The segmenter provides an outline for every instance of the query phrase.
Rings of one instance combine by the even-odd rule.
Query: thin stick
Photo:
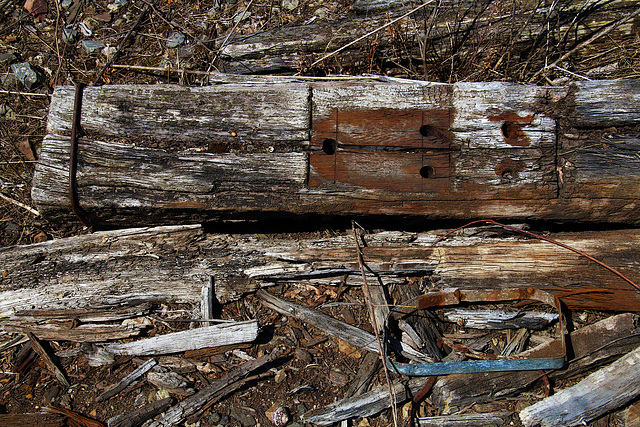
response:
[[[39,93],[20,92],[16,91],[0,90],[0,94],[18,95],[29,96],[46,97],[50,97],[53,95],[44,93],[45,94]]]
[[[4,195],[5,194],[0,193],[0,198],[1,198],[6,201],[22,208],[28,211],[33,214],[33,215],[38,216],[40,215],[39,211],[36,210],[32,208],[27,205],[20,202],[9,197]]]
[[[615,269],[589,255],[584,252],[557,241],[516,227],[503,224],[490,219],[485,219],[483,220],[477,220],[469,223],[450,231],[436,240],[433,244],[434,245],[441,241],[453,233],[478,223],[487,223],[499,226],[532,237],[545,241],[571,251],[580,255],[601,266],[624,280],[640,291],[640,286]]]
[[[356,43],[388,27],[412,14],[416,12],[422,8],[434,2],[436,0],[430,0],[424,3],[401,16],[376,29],[371,31],[347,44],[313,62],[309,67],[310,68],[316,65],[326,59],[346,49]]]
[[[32,349],[39,355],[49,370],[49,371],[53,373],[57,380],[66,387],[70,387],[70,384],[65,374],[61,368],[54,362],[42,345],[32,332],[27,332],[26,334],[31,344]]]
[[[550,68],[555,67],[577,51],[587,46],[619,26],[629,21],[640,14],[640,7],[632,13],[608,25],[597,32],[588,39],[582,42],[548,66],[546,66],[539,70],[529,81],[530,83],[537,79],[543,73]]]
[[[237,27],[242,20],[243,19],[238,19],[238,20],[229,32],[211,62],[206,72],[210,72],[218,58],[219,58],[222,51],[225,48],[228,41],[231,36],[235,31]],[[243,18],[252,4],[254,0],[250,0],[242,13],[241,18]]]
[[[368,309],[377,343],[380,359],[382,363],[386,381],[388,386],[393,419],[394,423],[394,427],[398,427],[398,417],[396,405],[396,400],[384,359],[385,355],[380,337],[379,335],[377,322],[368,283],[364,269],[364,261],[362,251],[358,239],[358,235],[355,226],[355,221],[352,222],[352,226],[358,261],[359,267],[363,280],[363,284],[362,288],[365,297],[365,301]]]
[[[124,46],[130,36],[140,24],[144,18],[151,10],[151,5],[147,5],[142,11],[133,25],[125,35],[118,46],[115,53],[112,56],[107,62],[99,71],[93,81],[92,86],[95,86],[99,81],[104,73],[113,63],[118,58],[121,53]]]

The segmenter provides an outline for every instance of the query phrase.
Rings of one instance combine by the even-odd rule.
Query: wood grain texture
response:
[[[208,234],[198,225],[104,231],[31,245],[0,248],[4,273],[0,278],[0,316],[9,320],[23,310],[73,310],[100,307],[105,310],[109,307],[124,308],[146,302],[164,302],[200,304],[202,286],[209,286],[210,278],[214,276],[216,299],[223,304],[262,287],[287,282],[310,284],[341,284],[346,274],[346,285],[360,286],[362,281],[351,234],[329,237],[270,236],[247,234]],[[386,284],[404,285],[411,278],[428,278],[439,286],[477,289],[536,286],[562,297],[568,306],[609,310],[637,311],[640,306],[637,294],[631,286],[606,270],[571,252],[548,243],[512,236],[474,236],[476,228],[432,246],[445,231],[426,233],[384,232],[365,235],[364,262]],[[640,230],[630,229],[595,232],[552,233],[547,236],[591,254],[633,278],[640,267]],[[88,314],[83,318],[88,322],[100,321],[100,314]]]
[[[522,410],[519,415],[522,422],[526,427],[537,426],[546,427],[582,425],[626,404],[635,398],[640,394],[640,346],[612,364],[595,372],[573,386],[562,390],[553,395]]]
[[[94,223],[106,225],[138,225],[195,222],[224,218],[249,219],[287,215],[411,215],[434,219],[455,218],[505,218],[638,223],[640,216],[635,208],[640,197],[637,132],[630,117],[637,117],[634,104],[621,104],[615,94],[640,92],[637,81],[599,82],[583,88],[547,88],[506,83],[459,83],[452,85],[399,80],[383,81],[367,80],[288,83],[239,78],[207,88],[123,86],[87,89],[82,123],[88,137],[81,139],[77,179],[80,202]],[[68,220],[70,213],[67,192],[69,129],[72,89],[60,87],[54,95],[48,129],[35,173],[32,197],[44,215],[52,219]],[[585,91],[604,97],[619,125],[612,135],[611,121],[601,120],[603,104],[595,102]],[[180,99],[170,108],[166,105],[173,99]]]

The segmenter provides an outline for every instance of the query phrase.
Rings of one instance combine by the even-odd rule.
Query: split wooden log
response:
[[[640,118],[635,102],[625,102],[616,96],[622,92],[629,101],[640,98],[638,80],[577,83],[570,88],[547,88],[495,82],[444,84],[400,80],[298,83],[250,79],[247,83],[232,83],[196,88],[169,86],[109,86],[85,88],[81,113],[85,137],[79,140],[77,183],[80,204],[93,224],[128,226],[230,218],[263,218],[286,215],[295,216],[409,215],[430,218],[498,218],[639,223],[640,217],[636,206],[640,193],[640,163],[636,155],[640,146],[633,126]],[[68,198],[70,129],[73,115],[74,88],[57,86],[51,105],[48,126],[35,172],[32,196],[42,214],[50,218],[69,218],[71,202]],[[617,112],[603,119],[603,110]],[[616,128],[615,135],[606,129]]]
[[[537,426],[546,427],[583,425],[603,415],[624,405],[637,397],[640,393],[640,346],[612,364],[595,372],[574,386],[562,390],[553,395],[522,410],[519,415],[522,422],[526,427]]]
[[[558,320],[558,313],[534,312],[525,312],[515,311],[509,312],[501,310],[481,310],[459,309],[450,309],[444,310],[444,314],[447,320],[473,329],[516,329],[520,328],[533,329],[541,329]]]
[[[593,370],[631,351],[640,344],[639,330],[637,326],[638,316],[628,313],[608,318],[570,333],[567,339],[572,353],[565,368],[546,373],[549,379],[572,378]],[[455,412],[473,403],[482,403],[496,399],[514,396],[542,382],[540,372],[519,372],[484,373],[447,376],[439,379],[434,386],[431,397],[434,404],[442,409],[444,414]],[[544,357],[560,353],[559,340],[540,345],[520,355],[524,357]]]
[[[2,328],[8,332],[17,332],[22,333],[31,332],[41,340],[54,341],[91,342],[102,342],[128,338],[138,336],[145,326],[141,325],[135,326],[108,325],[100,324],[84,324],[74,327],[70,325],[45,324],[41,325],[20,320],[14,320],[10,321],[2,322]]]
[[[140,356],[177,353],[190,350],[251,342],[257,339],[260,328],[256,319],[251,321],[227,323],[183,331],[170,333],[127,343],[114,343],[106,347],[107,351],[119,355],[131,355]]]
[[[392,401],[398,405],[403,403],[412,398],[414,394],[420,390],[426,380],[423,378],[414,378],[405,383],[397,383],[392,384],[393,399],[390,397],[389,388],[385,386],[378,387],[366,393],[353,397],[343,399],[319,409],[310,411],[304,414],[302,418],[305,423],[310,423],[320,425],[330,425],[347,419],[371,416],[391,407],[390,406]]]
[[[344,281],[349,286],[359,286],[362,281],[351,234],[339,235],[329,238],[309,238],[239,234],[206,234],[202,227],[195,225],[105,231],[87,235],[23,246],[0,248],[4,272],[0,277],[0,323],[18,321],[22,310],[72,310],[70,316],[81,315],[77,310],[98,307],[120,309],[141,304],[162,302],[200,304],[202,288],[214,277],[216,298],[221,303],[233,301],[260,288],[288,282],[316,285],[338,285]],[[547,243],[511,235],[478,236],[473,228],[432,246],[445,231],[426,233],[385,232],[369,234],[363,251],[367,267],[380,276],[385,284],[401,288],[425,279],[439,287],[457,287],[465,289],[492,289],[508,287],[538,287],[559,296],[571,308],[586,308],[613,311],[639,311],[640,297],[631,286],[601,267],[569,251]],[[547,236],[578,248],[618,269],[632,279],[640,269],[639,229],[572,233],[552,233]],[[100,318],[80,317],[81,321],[93,322]]]

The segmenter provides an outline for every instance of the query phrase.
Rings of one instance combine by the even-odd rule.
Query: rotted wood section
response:
[[[120,225],[165,224],[228,218],[254,218],[285,214],[419,216],[434,219],[496,218],[639,223],[640,143],[638,139],[640,88],[638,80],[589,82],[551,88],[494,82],[446,84],[373,78],[342,81],[300,81],[252,78],[203,88],[168,86],[110,86],[85,88],[81,111],[83,136],[79,141],[77,183],[80,204],[95,224]],[[58,87],[53,96],[48,126],[35,175],[32,196],[41,211],[50,218],[69,218],[70,206],[68,195],[69,153],[74,87]]]
[[[107,320],[124,313],[113,309],[134,306],[143,311],[148,303],[171,302],[199,304],[202,290],[213,279],[216,298],[220,303],[228,303],[263,288],[285,283],[323,288],[329,286],[361,286],[362,280],[352,233],[329,237],[316,235],[210,234],[197,225],[104,231],[31,245],[0,248],[3,265],[0,277],[0,317],[8,330],[58,319],[61,310],[72,310],[73,316],[84,324],[104,322],[100,307],[110,314]],[[364,235],[366,245],[362,248],[371,286],[379,280],[388,289],[420,283],[422,292],[453,287],[463,289],[536,288],[555,293],[569,308],[585,308],[612,311],[640,312],[640,294],[631,285],[600,266],[570,251],[548,243],[511,234],[500,234],[496,228],[468,229],[433,246],[445,230],[427,233],[383,232]],[[637,283],[640,266],[640,230],[568,233],[551,233],[549,237],[581,250],[617,269]],[[44,318],[36,313],[48,309]],[[40,334],[48,331],[35,329]]]

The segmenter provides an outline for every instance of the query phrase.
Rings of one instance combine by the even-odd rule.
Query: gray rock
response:
[[[225,414],[222,414],[220,420],[220,425],[221,425],[225,426],[229,424],[230,420],[229,416]]]
[[[299,1],[297,0],[282,0],[281,4],[284,9],[291,11],[295,9],[299,6]]]
[[[4,53],[0,54],[0,64],[10,64],[14,63],[19,60],[18,59],[17,55],[14,53]]]
[[[62,34],[62,38],[65,43],[74,44],[78,41],[80,36],[79,33],[75,27],[75,26],[64,27]]]
[[[86,52],[90,54],[93,53],[101,51],[106,45],[103,42],[90,40],[82,40],[82,45]]]
[[[239,12],[234,15],[233,19],[234,23],[238,23],[242,21],[247,19],[252,16],[252,13],[248,11],[244,12]]]
[[[314,14],[316,16],[320,19],[324,20],[327,19],[330,14],[331,11],[326,7],[325,8],[324,6],[317,9]]]
[[[68,9],[73,5],[74,1],[75,0],[62,0],[60,3],[61,8],[64,10]]]
[[[208,422],[212,424],[216,424],[220,422],[221,418],[221,416],[219,413],[215,412],[209,416]]]
[[[43,84],[45,80],[45,76],[44,73],[35,67],[32,66],[27,62],[12,64],[11,68],[14,74],[21,83],[29,90],[35,89]]]
[[[232,406],[230,410],[230,416],[235,419],[244,427],[251,427],[256,425],[256,422],[252,415],[251,415],[246,411],[240,408]]]
[[[173,31],[168,37],[166,42],[166,46],[169,48],[175,48],[183,44],[184,44],[186,39],[184,34],[178,31]]]

